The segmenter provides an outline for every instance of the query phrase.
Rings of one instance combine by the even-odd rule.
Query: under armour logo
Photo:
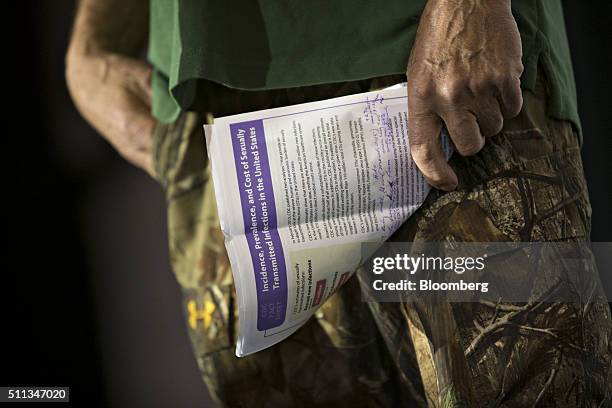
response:
[[[209,300],[204,302],[203,308],[198,308],[196,301],[190,300],[187,305],[188,317],[188,322],[190,327],[194,330],[196,329],[199,321],[203,322],[204,328],[206,329],[210,326],[212,318],[212,314],[216,308],[215,304]]]

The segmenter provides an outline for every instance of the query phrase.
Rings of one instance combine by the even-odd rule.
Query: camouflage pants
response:
[[[537,406],[608,406],[610,402],[610,314],[606,304],[559,305],[526,312],[526,306],[504,305],[443,304],[432,310],[410,303],[362,303],[358,278],[353,278],[322,307],[311,321],[288,339],[271,348],[240,359],[234,356],[238,314],[229,261],[224,247],[206,155],[202,127],[204,115],[186,113],[172,124],[156,126],[154,158],[158,179],[166,190],[171,262],[184,294],[183,308],[198,364],[210,393],[220,406],[245,407],[499,406],[510,407]],[[434,189],[424,204],[391,239],[397,241],[439,241],[449,239],[470,242],[587,240],[589,235],[590,209],[577,138],[569,123],[550,119],[546,114],[546,86],[541,80],[535,92],[524,91],[524,108],[518,117],[506,123],[502,132],[488,140],[484,150],[472,158],[453,157],[450,162],[461,180],[457,190],[448,194]],[[398,81],[398,77],[266,92],[239,92],[208,83],[208,101],[201,111],[221,115],[308,101],[364,91]]]

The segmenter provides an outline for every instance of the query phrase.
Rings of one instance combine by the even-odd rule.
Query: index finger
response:
[[[434,114],[416,115],[409,115],[408,134],[411,155],[416,165],[420,169],[428,183],[437,188],[447,191],[452,191],[457,187],[458,183],[457,176],[448,163],[443,153],[440,143],[440,135],[442,127],[442,121],[440,117]]]

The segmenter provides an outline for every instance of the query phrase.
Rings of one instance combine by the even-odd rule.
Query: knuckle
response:
[[[493,114],[489,114],[487,120],[481,125],[481,129],[482,135],[486,137],[490,137],[495,135],[499,133],[503,127],[503,120],[500,114],[496,114],[492,113]]]
[[[513,66],[512,72],[512,76],[516,78],[520,77],[524,71],[524,66],[521,59],[519,58]]]
[[[464,96],[466,92],[467,87],[464,81],[460,79],[454,79],[441,84],[439,88],[439,92],[441,97],[442,97],[447,101],[453,103],[459,102]]]
[[[432,167],[436,161],[436,156],[434,152],[429,145],[419,143],[411,145],[411,152],[414,159],[419,165],[428,168]]]
[[[471,139],[462,140],[460,143],[456,144],[457,149],[462,156],[472,156],[478,153],[484,146],[484,138],[469,138]]]
[[[409,86],[409,94],[410,100],[418,100],[425,101],[430,99],[435,95],[434,86],[430,81],[416,80]]]
[[[508,92],[520,93],[521,88],[520,87],[520,79],[517,77],[507,77],[503,83],[503,84]]]
[[[486,96],[493,95],[496,91],[500,84],[502,83],[501,78],[493,75],[487,76],[478,80],[473,83],[472,88],[476,96]]]

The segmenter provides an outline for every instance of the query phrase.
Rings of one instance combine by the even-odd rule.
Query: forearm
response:
[[[68,88],[76,106],[87,121],[126,158],[137,166],[152,174],[150,155],[152,131],[155,122],[150,113],[151,95],[150,79],[151,69],[146,63],[137,57],[145,44],[148,28],[149,0],[80,0],[73,32],[66,58],[66,77]]]
[[[136,55],[143,47],[147,38],[149,11],[149,0],[81,0],[79,3],[69,48],[68,57],[72,55],[78,55],[82,56],[95,55],[101,52],[108,52],[131,56]]]

